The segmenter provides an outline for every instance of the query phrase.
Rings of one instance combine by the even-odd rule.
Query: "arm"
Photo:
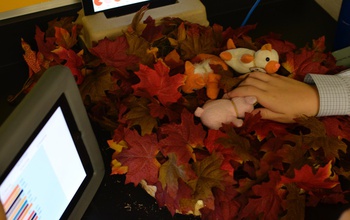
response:
[[[318,90],[320,101],[320,105],[319,110],[317,116],[343,115],[350,115],[350,68],[336,75],[330,75],[308,74],[305,78],[305,83],[315,84]]]
[[[268,119],[280,122],[287,123],[294,122],[295,118],[300,117],[304,115],[309,116],[317,116],[319,105],[319,99],[316,87],[293,79],[275,74],[269,74],[258,72],[253,72],[241,83],[239,87],[226,94],[228,97],[245,96],[255,96],[259,104],[264,107],[255,109],[252,113],[260,112],[263,119]]]
[[[304,115],[309,116],[318,116],[341,115],[350,114],[350,69],[335,75],[330,75],[308,74],[305,78],[305,83],[290,78],[277,75],[270,75],[258,72],[250,73],[248,78],[236,89],[226,94],[230,97],[241,96],[256,96],[263,108],[254,109],[253,113],[260,112],[263,119],[268,119],[280,122],[294,122],[294,118],[299,117]]]

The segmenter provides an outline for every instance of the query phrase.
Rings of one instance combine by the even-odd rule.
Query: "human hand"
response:
[[[227,93],[226,96],[231,98],[239,96],[255,96],[259,104],[264,107],[255,109],[252,113],[256,115],[259,111],[263,119],[267,119],[285,123],[290,123],[295,122],[294,119],[303,116],[313,116],[317,115],[319,107],[319,95],[316,87],[294,79],[274,74],[268,74],[260,72],[252,72],[237,88]]]

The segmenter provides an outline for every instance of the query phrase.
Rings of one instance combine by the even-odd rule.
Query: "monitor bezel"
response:
[[[0,172],[1,176],[7,172],[9,167],[13,166],[14,162],[25,149],[28,140],[32,138],[33,132],[40,128],[47,118],[53,108],[57,107],[57,103],[62,104],[62,98],[63,96],[69,109],[63,109],[65,116],[74,118],[74,121],[68,122],[69,126],[76,126],[75,130],[80,132],[79,138],[84,149],[85,153],[79,150],[82,154],[86,161],[84,163],[87,169],[87,175],[89,176],[83,184],[83,188],[74,196],[75,204],[67,209],[69,213],[65,216],[68,219],[79,219],[82,217],[98,189],[105,174],[105,169],[104,164],[98,144],[93,131],[78,89],[71,71],[66,66],[53,66],[47,70],[33,88],[19,104],[13,112],[0,127]]]
[[[142,6],[148,5],[148,8],[155,8],[167,5],[176,3],[178,1],[176,0],[150,0],[133,4],[123,6],[106,10],[95,12],[93,6],[93,0],[82,0],[82,5],[84,10],[84,14],[85,16],[92,15],[98,13],[105,13],[105,14],[107,18],[111,17],[115,17],[134,13],[141,9]]]

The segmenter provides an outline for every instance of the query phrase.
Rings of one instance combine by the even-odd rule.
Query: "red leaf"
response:
[[[55,38],[53,37],[45,37],[45,33],[41,31],[39,27],[37,25],[36,28],[35,39],[38,47],[38,51],[43,54],[46,60],[50,61],[54,61],[57,63],[61,63],[61,62],[57,55],[52,52],[56,47],[55,42]]]
[[[279,183],[280,177],[278,172],[274,172],[270,171],[269,174],[269,182],[264,182],[260,185],[254,185],[252,188],[255,195],[260,197],[258,198],[250,198],[248,204],[244,208],[240,216],[240,219],[244,219],[246,217],[251,217],[251,219],[274,220],[279,220],[279,215],[283,209],[284,203],[283,201],[285,192],[281,189]],[[258,218],[262,214],[264,215]]]
[[[125,140],[127,143],[129,148],[116,155],[114,159],[116,159],[124,166],[128,166],[128,171],[126,175],[126,179],[125,183],[134,183],[135,187],[143,178],[149,185],[155,184],[158,180],[158,172],[160,165],[156,158],[159,151],[157,138],[155,134],[149,135],[141,136],[135,131],[127,130],[125,133]]]
[[[225,191],[219,190],[221,189],[215,188],[213,189],[213,193],[215,197],[215,209],[213,210],[206,207],[202,208],[201,210],[202,216],[201,220],[210,220],[214,219],[227,220],[235,219],[237,217],[241,204],[237,201],[233,199],[238,195],[238,192],[233,188],[235,187],[226,187]]]
[[[187,164],[191,158],[196,159],[193,153],[193,149],[199,146],[203,146],[203,141],[205,137],[206,133],[203,128],[201,124],[194,124],[194,118],[193,114],[184,109],[181,116],[181,124],[172,123],[164,125],[160,128],[160,133],[167,136],[164,139],[160,140],[161,152],[166,156],[171,153],[175,153],[179,165],[184,163]]]
[[[163,37],[163,33],[162,35],[163,30],[163,26],[156,26],[155,21],[155,20],[150,17],[149,17],[143,22],[147,24],[147,25],[143,31],[141,36],[149,42],[152,43],[157,40],[158,40]]]
[[[140,64],[140,70],[134,73],[140,78],[140,83],[139,83],[131,87],[135,90],[135,95],[139,95],[142,94],[142,91],[147,91],[149,95],[153,96],[157,96],[160,102],[164,105],[175,102],[182,96],[178,88],[183,85],[185,77],[181,73],[174,76],[169,76],[169,68],[159,60],[154,66],[155,69],[152,69],[147,66]]]
[[[124,68],[131,65],[136,64],[139,60],[138,56],[133,55],[129,55],[128,56],[127,51],[129,47],[125,36],[122,36],[118,37],[113,41],[106,38],[103,39],[98,42],[98,45],[90,49],[91,53],[99,57],[102,61],[108,65],[118,68]]]
[[[337,137],[341,139],[344,138],[348,140],[350,140],[350,119],[349,117],[337,116],[333,116],[331,117],[324,117],[320,119],[323,123],[324,123],[327,135],[330,136]]]
[[[292,75],[295,79],[303,81],[306,74],[310,73],[314,73],[323,74],[327,73],[328,69],[327,67],[323,66],[320,59],[315,60],[315,51],[309,51],[305,49],[301,49],[301,52],[299,53],[290,52],[286,54],[286,62],[281,64],[292,74]]]
[[[205,145],[209,152],[210,153],[216,152],[220,152],[224,157],[224,160],[222,164],[221,169],[226,170],[232,177],[234,173],[234,169],[232,165],[231,166],[231,161],[242,162],[241,158],[235,154],[233,148],[226,148],[218,142],[216,141],[220,138],[227,138],[226,134],[219,130],[209,130],[206,138],[204,142]]]
[[[319,167],[316,172],[317,173],[314,173],[312,167],[306,164],[299,170],[295,170],[295,177],[293,178],[289,178],[282,176],[281,179],[281,183],[289,183],[293,182],[295,183],[301,188],[307,191],[312,191],[318,189],[329,189],[334,187],[339,184],[336,177],[332,177],[332,165],[330,160],[327,165],[323,167]]]
[[[166,107],[157,103],[153,102],[148,105],[148,106],[150,110],[150,113],[152,117],[157,118],[163,119],[166,115],[171,123],[172,122],[180,118],[180,114],[179,114],[172,109],[171,110],[171,105],[170,107]]]
[[[54,53],[58,55],[60,59],[66,60],[65,66],[69,67],[72,73],[75,78],[78,85],[80,85],[83,81],[84,77],[81,71],[81,69],[83,65],[83,60],[81,56],[77,55],[74,51],[70,49],[68,50],[63,47],[58,47],[57,49],[53,51]]]
[[[187,204],[187,203],[183,201],[190,200],[191,200],[193,192],[193,191],[190,186],[189,186],[180,179],[179,180],[179,190],[176,196],[176,198],[171,197],[167,192],[167,186],[163,191],[163,189],[160,182],[157,183],[157,190],[155,195],[157,202],[161,207],[166,206],[169,211],[173,215],[178,211],[183,212],[185,215],[188,211],[193,210],[189,207],[183,207],[184,205],[182,204]]]

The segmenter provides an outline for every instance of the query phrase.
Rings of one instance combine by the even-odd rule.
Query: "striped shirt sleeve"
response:
[[[320,106],[319,111],[317,116],[347,115],[350,115],[350,69],[348,69],[336,75],[307,74],[304,80],[307,83],[311,84],[315,84],[318,90],[319,94],[320,102]]]

